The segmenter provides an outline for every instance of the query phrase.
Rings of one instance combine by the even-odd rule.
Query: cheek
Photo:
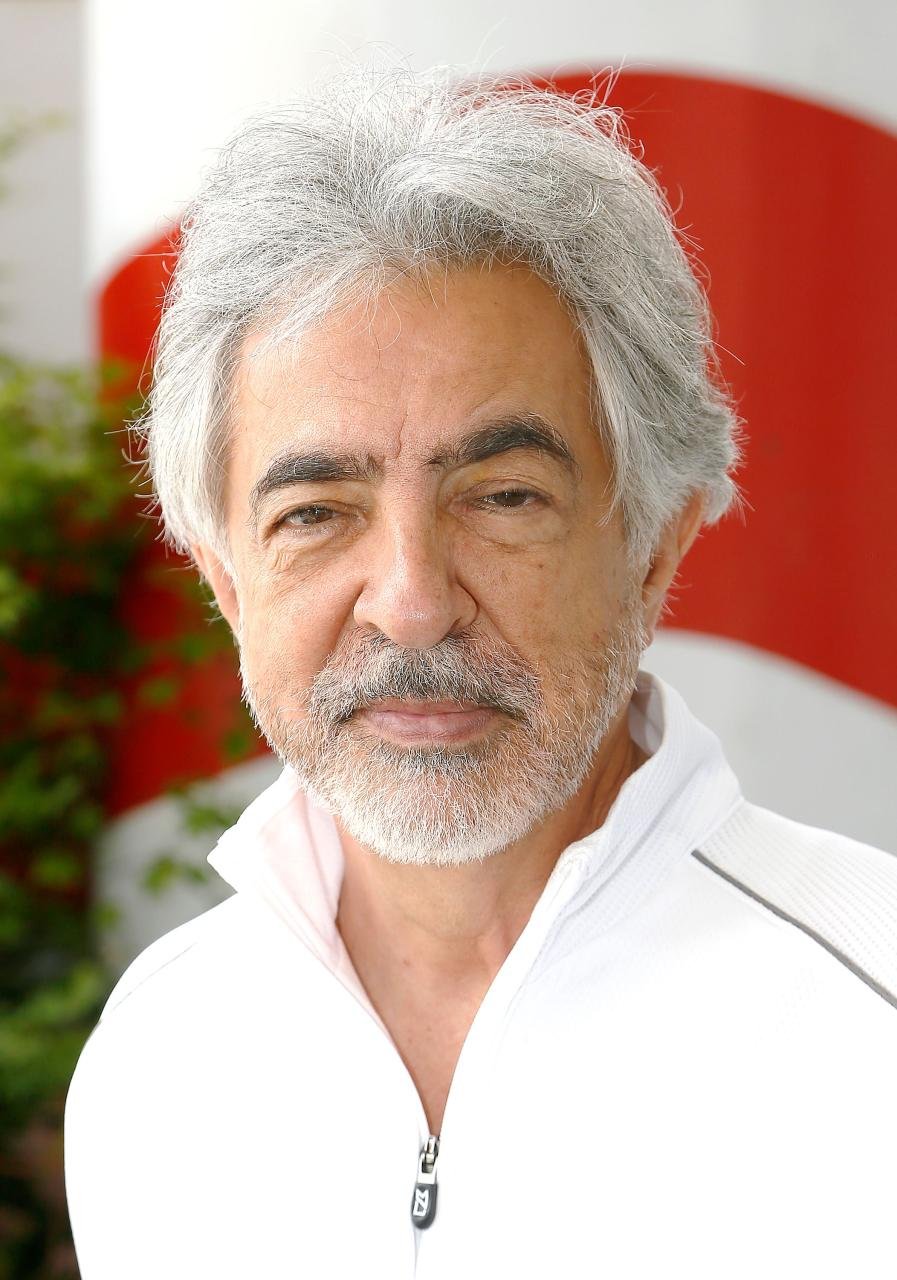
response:
[[[525,573],[511,575],[503,590],[505,632],[523,653],[541,669],[550,682],[552,671],[568,670],[571,663],[605,649],[608,636],[620,616],[622,591],[612,566],[602,567],[594,561],[585,565],[581,559],[571,555],[567,557],[540,557],[527,566]]]
[[[542,553],[534,556],[500,559],[479,566],[476,581],[471,581],[469,588],[476,595],[486,626],[494,627],[505,640],[514,646],[527,663],[545,676],[549,674],[554,661],[570,642],[575,631],[573,624],[578,602],[562,570],[559,558]]]
[[[549,555],[541,554],[511,568],[506,566],[494,582],[511,607],[515,607],[551,630],[564,632],[576,618],[587,615],[589,611],[600,613],[613,596],[609,583],[595,570],[594,565],[583,565],[579,558],[571,554]]]
[[[265,584],[258,582],[242,601],[242,625],[239,639],[242,665],[251,683],[259,689],[305,688],[323,664],[333,644],[326,613],[320,607],[294,590],[289,591],[277,584],[273,590],[265,589]]]

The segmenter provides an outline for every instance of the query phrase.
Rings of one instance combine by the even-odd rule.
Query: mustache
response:
[[[515,720],[527,720],[541,704],[540,679],[512,647],[465,631],[444,638],[439,644],[425,650],[406,649],[377,634],[362,635],[336,649],[312,681],[308,702],[309,713],[339,726],[349,721],[358,711],[382,699],[453,701],[493,708]]]

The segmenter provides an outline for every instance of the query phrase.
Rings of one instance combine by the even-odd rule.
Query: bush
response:
[[[122,712],[116,681],[137,668],[143,657],[116,615],[121,586],[140,549],[144,529],[134,518],[133,497],[117,429],[123,406],[104,405],[102,389],[88,373],[34,365],[0,354],[0,1153],[0,1237],[8,1242],[0,1253],[0,1277],[74,1276],[61,1179],[61,1115],[65,1092],[83,1043],[96,1021],[112,982],[96,957],[95,930],[101,922],[90,910],[89,854],[102,822],[109,732]]]

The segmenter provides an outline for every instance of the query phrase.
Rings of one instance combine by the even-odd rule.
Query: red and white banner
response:
[[[645,661],[679,688],[695,711],[718,732],[750,798],[794,817],[897,850],[897,592],[894,588],[897,366],[893,353],[897,291],[897,256],[891,250],[897,189],[897,85],[890,59],[897,42],[897,5],[816,1],[785,5],[749,0],[613,6],[579,0],[507,6],[475,0],[430,7],[402,1],[378,5],[376,31],[361,0],[315,5],[269,0],[176,6],[172,1],[88,0],[90,256],[102,350],[143,364],[157,317],[170,231],[216,148],[248,110],[290,94],[340,55],[401,58],[419,68],[436,62],[534,74],[567,91],[582,87],[594,72],[623,67],[610,95],[671,197],[680,227],[702,247],[724,369],[747,425],[746,520],[731,518],[699,539],[685,564],[668,628]],[[214,734],[218,706],[235,693],[234,675],[217,668],[191,691],[194,721],[178,709],[142,709],[124,741],[113,797],[122,816],[110,837],[110,869],[126,844],[135,859],[157,842],[168,812],[155,798],[184,771],[220,772]],[[146,585],[129,605],[139,630],[161,625]],[[272,772],[266,763],[237,772],[234,792],[246,800]],[[132,951],[177,920],[145,919],[142,933],[125,947]],[[201,908],[183,901],[172,909],[186,916]],[[111,869],[109,882],[126,894],[124,878]]]

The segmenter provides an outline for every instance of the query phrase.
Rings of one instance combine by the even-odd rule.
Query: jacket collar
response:
[[[626,780],[601,827],[564,849],[533,914],[544,918],[549,908],[556,918],[589,902],[591,930],[608,928],[635,907],[676,861],[698,847],[741,803],[740,789],[715,735],[694,717],[679,694],[657,676],[640,671],[629,710],[629,732],[650,758]],[[207,861],[238,892],[261,897],[329,968],[349,974],[348,960],[335,924],[343,870],[343,855],[333,818],[307,799],[291,769],[285,768],[277,780],[247,808],[237,823],[223,835]]]
[[[556,871],[569,861],[577,863],[565,901],[567,914],[588,904],[590,933],[607,930],[636,907],[678,862],[700,846],[744,801],[738,781],[726,759],[718,737],[692,714],[679,692],[655,675],[641,671],[630,705],[629,726],[632,737],[650,758],[624,782],[602,826],[562,852]]]

